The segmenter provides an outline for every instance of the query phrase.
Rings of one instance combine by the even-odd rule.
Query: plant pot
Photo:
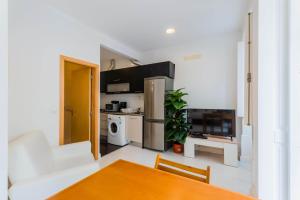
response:
[[[173,152],[178,153],[182,153],[183,151],[183,145],[179,143],[173,143]]]

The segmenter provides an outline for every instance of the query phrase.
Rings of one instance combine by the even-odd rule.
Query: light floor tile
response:
[[[223,164],[223,155],[214,154],[205,152],[197,152],[195,158],[189,158],[173,153],[172,150],[163,153],[137,147],[132,145],[128,145],[124,147],[102,157],[99,161],[100,167],[102,168],[110,164],[119,159],[127,160],[144,165],[151,167],[153,167],[155,162],[155,158],[158,152],[165,158],[170,160],[199,168],[203,168],[210,164],[211,168],[211,184],[234,191],[242,193],[248,195],[250,194],[251,180],[251,170],[246,166],[242,162],[238,168],[227,166]]]

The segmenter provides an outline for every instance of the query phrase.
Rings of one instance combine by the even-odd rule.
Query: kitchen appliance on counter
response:
[[[127,102],[120,102],[119,105],[119,110],[124,109],[128,108],[127,107]]]
[[[164,151],[168,150],[168,144],[165,139],[165,107],[164,105],[166,93],[168,91],[173,90],[173,79],[166,77],[153,77],[151,78],[146,78],[144,81],[144,130],[143,147],[155,150]]]
[[[113,110],[113,105],[111,104],[106,104],[105,107],[105,111],[108,111],[109,112]]]
[[[106,104],[105,109],[107,112],[118,112],[119,110],[119,105],[120,107],[119,102],[120,101],[111,101],[111,103],[110,104]]]
[[[121,109],[121,112],[126,114],[137,113],[138,113],[138,109],[132,108],[125,108]]]

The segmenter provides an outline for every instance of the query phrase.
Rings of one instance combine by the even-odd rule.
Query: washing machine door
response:
[[[119,134],[120,128],[118,122],[114,121],[111,121],[109,124],[109,128],[108,126],[109,130],[109,134],[113,136],[117,136]]]

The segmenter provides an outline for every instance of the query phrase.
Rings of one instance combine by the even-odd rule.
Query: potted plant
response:
[[[166,110],[166,140],[168,141],[172,141],[173,143],[173,150],[175,153],[179,153],[183,152],[183,145],[185,142],[189,130],[189,126],[186,119],[186,112],[187,102],[182,98],[187,95],[189,94],[183,92],[182,89],[176,89],[178,90],[173,90],[167,93],[166,98],[165,104]]]

